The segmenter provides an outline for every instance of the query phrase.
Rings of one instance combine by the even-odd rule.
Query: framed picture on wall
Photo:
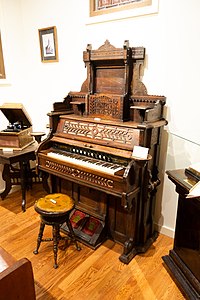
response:
[[[128,18],[145,15],[151,14],[158,13],[158,6],[159,0],[90,0],[89,18],[88,23],[89,24],[109,21]]]
[[[57,62],[58,60],[58,54],[57,35],[57,31],[55,26],[52,27],[51,27],[40,29],[38,30],[39,34],[40,49],[41,55],[41,61],[45,63],[46,62]]]
[[[139,7],[144,6],[150,5],[152,4],[152,0],[90,0],[90,16],[94,16],[102,14],[115,12],[118,11],[130,9]]]
[[[0,79],[5,79],[6,77],[4,63],[3,52],[1,38],[1,34],[0,36]]]

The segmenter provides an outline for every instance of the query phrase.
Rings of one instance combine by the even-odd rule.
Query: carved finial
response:
[[[108,39],[107,38],[104,44],[104,45],[108,45],[106,46],[110,45],[110,43]]]
[[[91,44],[87,44],[86,50],[88,50],[86,51],[92,50],[92,45]]]
[[[124,43],[124,48],[129,48],[129,40],[125,40]]]

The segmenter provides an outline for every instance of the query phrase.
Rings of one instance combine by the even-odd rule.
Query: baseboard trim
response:
[[[163,226],[159,224],[155,223],[154,225],[156,230],[160,233],[164,235],[168,236],[172,238],[174,238],[175,230],[171,228],[164,226]]]

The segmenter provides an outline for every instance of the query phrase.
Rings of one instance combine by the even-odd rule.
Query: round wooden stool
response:
[[[69,219],[70,214],[74,207],[74,202],[72,198],[67,195],[59,193],[49,194],[44,197],[37,200],[34,206],[35,210],[40,216],[41,219],[40,228],[37,241],[37,247],[33,253],[37,255],[41,242],[46,241],[53,241],[54,262],[54,268],[58,268],[57,260],[58,244],[60,239],[66,239],[69,237],[61,237],[60,232],[60,228],[62,224],[66,222],[69,230],[69,236],[75,243],[77,250],[82,249],[78,245],[71,223]],[[53,230],[53,238],[42,239],[45,225],[51,225]]]

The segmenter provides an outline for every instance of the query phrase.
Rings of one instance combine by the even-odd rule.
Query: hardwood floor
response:
[[[163,265],[162,256],[167,254],[172,247],[173,243],[172,239],[160,234],[157,240],[145,254],[138,255],[127,265],[120,262],[118,258],[122,250],[122,246],[108,240],[95,251],[81,244],[82,250],[78,252],[75,248],[75,245],[71,244],[64,250],[64,243],[60,241],[58,255],[58,269],[53,269],[53,251],[51,242],[42,243],[37,255],[32,254],[36,244],[39,227],[39,217],[33,207],[34,201],[45,194],[40,185],[34,185],[32,190],[27,191],[27,209],[24,214],[21,210],[21,195],[18,187],[9,194],[5,200],[0,200],[0,217],[1,221],[0,232],[0,245],[17,259],[25,257],[29,259],[32,263],[35,281],[37,299],[44,300],[62,299],[79,300],[108,300],[112,299],[123,300],[129,299],[144,300],[168,300],[185,299],[183,295],[178,288]],[[46,225],[45,232],[45,237],[51,236],[51,227]]]

